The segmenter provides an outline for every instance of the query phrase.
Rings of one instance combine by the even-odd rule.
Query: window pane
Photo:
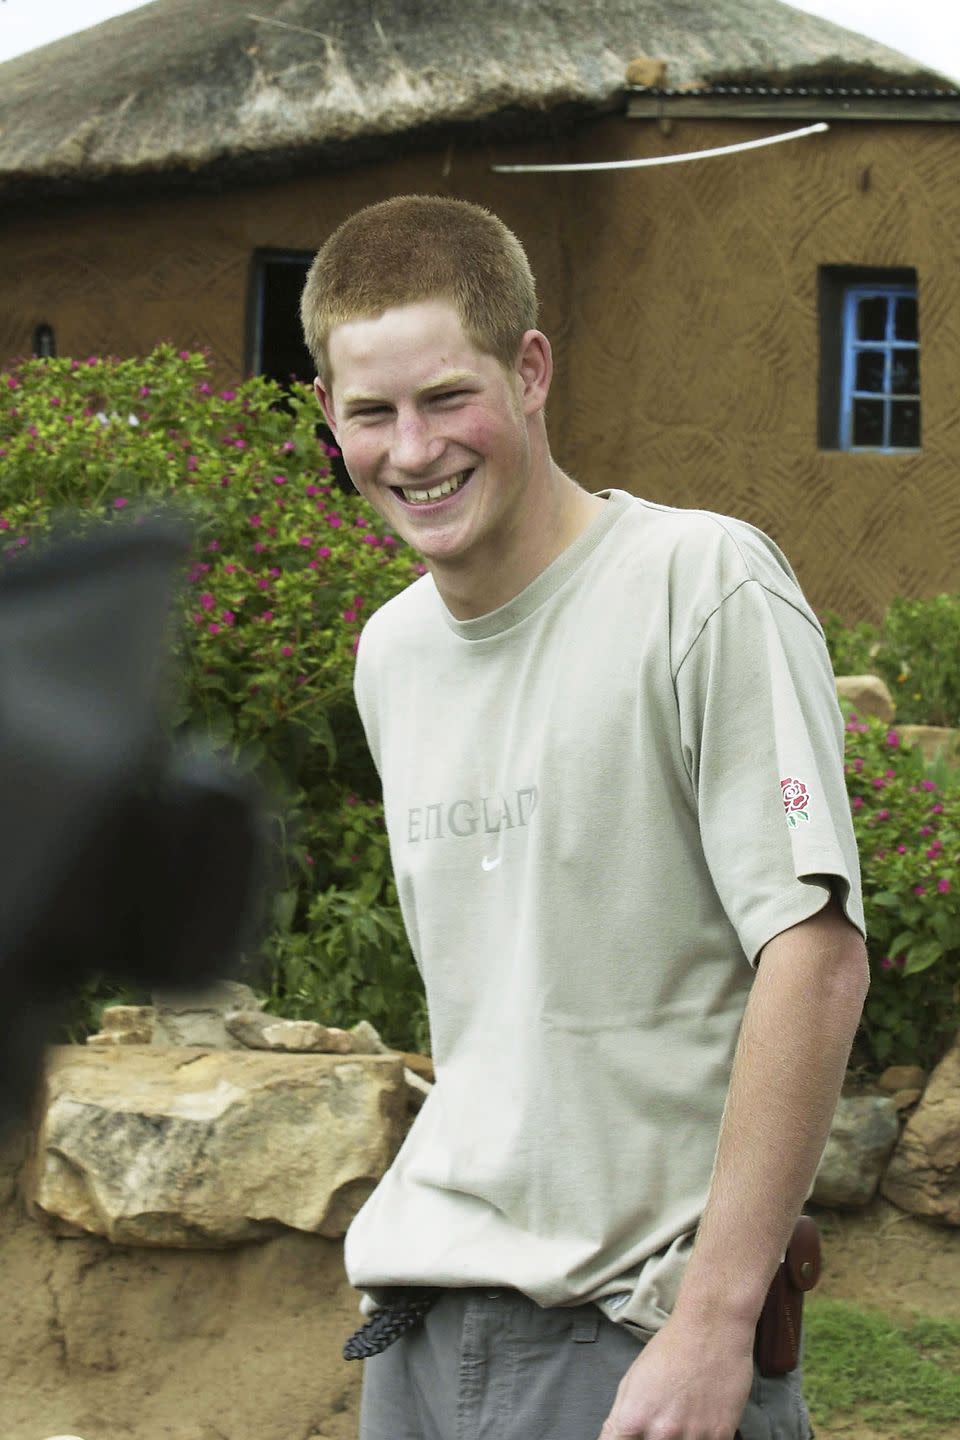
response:
[[[895,337],[902,340],[918,341],[917,304],[916,297],[899,297],[896,302],[895,323]]]
[[[886,335],[887,313],[888,299],[884,296],[861,299],[858,303],[857,335],[860,340],[883,340]]]
[[[860,351],[857,356],[855,389],[859,391],[878,392],[882,393],[884,389],[884,351]]]
[[[891,387],[892,393],[915,395],[919,394],[919,351],[911,349],[893,349],[892,356]]]
[[[890,445],[897,448],[920,448],[920,407],[917,401],[902,401],[892,403]]]
[[[853,446],[883,446],[883,423],[884,405],[882,401],[864,400],[855,400],[853,408]]]

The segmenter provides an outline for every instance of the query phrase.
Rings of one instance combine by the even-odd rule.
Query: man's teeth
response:
[[[469,472],[465,471],[427,490],[401,487],[401,492],[408,503],[412,504],[429,502],[437,500],[453,493],[463,485],[468,477]]]

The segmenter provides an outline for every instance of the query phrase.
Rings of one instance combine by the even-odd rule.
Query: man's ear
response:
[[[328,425],[335,438],[337,438],[338,427],[331,393],[325,387],[322,378],[318,376],[314,378],[314,392],[321,407]]]
[[[530,330],[524,333],[519,350],[516,367],[522,383],[521,402],[525,415],[532,415],[544,409],[552,381],[553,365],[551,345],[546,336],[538,330]]]

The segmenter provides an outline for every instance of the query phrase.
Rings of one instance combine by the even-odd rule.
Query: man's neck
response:
[[[473,556],[461,566],[433,564],[429,567],[442,599],[453,616],[461,620],[477,618],[505,605],[529,585],[582,534],[597,517],[606,501],[584,490],[551,462],[550,482],[536,510],[499,548],[495,556]]]

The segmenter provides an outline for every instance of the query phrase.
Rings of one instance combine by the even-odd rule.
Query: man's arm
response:
[[[764,1298],[808,1193],[825,1144],[868,985],[869,973],[863,940],[832,900],[817,915],[779,934],[763,948],[739,1036],[709,1196],[672,1316],[628,1370],[599,1440],[732,1440],[752,1384],[754,1330]]]

